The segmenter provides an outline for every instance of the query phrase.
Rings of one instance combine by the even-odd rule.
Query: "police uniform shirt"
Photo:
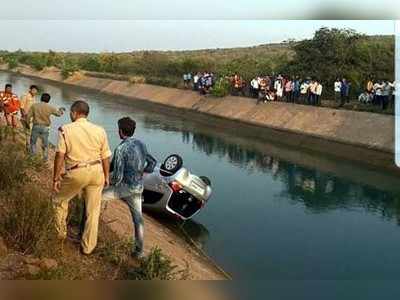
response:
[[[109,158],[112,154],[110,150],[106,133],[104,129],[91,123],[84,118],[80,118],[74,122],[63,126],[59,128],[59,134],[57,152],[65,154],[66,169],[80,163],[87,163],[99,160],[103,160]]]

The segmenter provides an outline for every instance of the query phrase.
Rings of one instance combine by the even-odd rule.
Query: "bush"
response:
[[[79,68],[75,63],[67,61],[64,61],[61,68],[61,74],[64,80],[65,79],[66,79],[74,74],[74,72],[78,71],[79,69]]]
[[[11,70],[16,69],[14,68],[18,67],[18,60],[16,58],[12,57],[11,57],[7,59],[6,60],[7,64],[8,62],[8,69]]]
[[[131,239],[120,239],[112,238],[110,233],[104,235],[99,243],[97,252],[100,257],[104,260],[112,264],[117,265],[121,264],[127,260],[128,254],[132,248],[132,243]]]
[[[217,97],[224,97],[228,95],[230,91],[230,87],[231,85],[228,79],[224,78],[220,78],[216,83],[211,92],[211,94]]]
[[[180,78],[172,77],[160,77],[148,76],[150,77],[146,77],[146,82],[150,84],[158,85],[168,87],[173,87],[175,88],[179,87],[180,82],[181,82]]]
[[[16,143],[8,143],[3,139],[0,144],[0,235],[6,239],[9,244],[21,251],[28,253],[33,253],[42,248],[47,240],[52,237],[53,219],[53,211],[52,204],[47,193],[43,191],[33,180],[31,174],[33,170],[42,170],[43,164],[35,158],[26,156],[24,152],[24,147]]]
[[[47,193],[43,192],[37,186],[28,184],[15,189],[1,194],[0,225],[0,233],[13,247],[25,253],[36,253],[45,248],[46,242],[54,237],[53,207]]]
[[[4,137],[8,132],[9,127],[0,128],[0,147],[0,191],[6,191],[14,189],[27,184],[31,181],[29,173],[30,168],[33,168],[37,170],[41,170],[43,168],[43,164],[35,157],[28,156],[24,155],[24,147],[18,144],[10,144],[5,141]]]
[[[172,264],[171,260],[166,256],[162,253],[161,248],[155,247],[145,259],[141,260],[139,266],[129,272],[129,277],[133,277],[130,279],[139,280],[183,280],[188,278],[188,266],[185,270],[177,271],[176,272],[177,266]]]
[[[45,54],[37,54],[33,56],[29,62],[29,63],[35,70],[40,71],[44,69],[47,65],[47,55]]]

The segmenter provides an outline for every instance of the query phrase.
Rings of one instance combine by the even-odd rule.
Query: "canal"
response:
[[[371,169],[346,161],[289,148],[259,139],[247,137],[247,133],[230,124],[224,126],[216,122],[198,122],[184,117],[164,113],[162,108],[157,110],[138,107],[134,101],[119,99],[93,92],[8,74],[0,72],[0,85],[11,82],[15,91],[20,97],[33,82],[52,95],[52,103],[59,106],[69,107],[74,100],[83,99],[89,102],[91,109],[90,120],[103,126],[107,131],[112,149],[119,143],[116,125],[117,119],[129,115],[137,121],[137,137],[143,140],[155,157],[162,159],[171,153],[178,153],[183,157],[185,165],[196,174],[211,177],[214,194],[207,206],[194,220],[183,225],[184,230],[189,233],[208,255],[235,278],[246,279],[387,279],[400,278],[400,267],[397,263],[400,259],[400,187],[398,178],[384,172]],[[68,115],[54,120],[50,141],[56,142],[56,127],[69,122]]]

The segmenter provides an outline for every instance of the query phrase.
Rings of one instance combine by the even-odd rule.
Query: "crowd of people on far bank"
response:
[[[215,83],[215,77],[213,73],[211,72],[206,71],[202,72],[199,72],[195,73],[193,77],[191,73],[187,73],[183,75],[183,79],[185,88],[193,88],[193,90],[198,91],[200,94],[205,95],[209,93],[213,87]]]
[[[75,196],[82,194],[85,208],[83,224],[84,228],[80,234],[81,242],[81,254],[90,255],[94,250],[97,244],[99,219],[102,201],[121,199],[126,202],[130,210],[134,227],[134,235],[135,241],[132,251],[132,256],[141,259],[144,254],[144,224],[142,214],[143,175],[146,165],[148,154],[145,144],[134,137],[136,122],[128,117],[121,118],[116,125],[116,132],[122,141],[116,148],[113,155],[110,150],[107,135],[104,129],[88,121],[89,111],[89,105],[84,101],[75,101],[70,108],[70,118],[72,122],[58,128],[58,140],[54,162],[53,183],[53,195],[52,199],[55,215],[55,226],[60,242],[64,241],[67,237],[67,219],[69,203]],[[13,92],[11,84],[6,84],[4,91],[0,92],[0,127],[11,127],[14,134],[20,129],[26,136],[27,151],[30,155],[41,157],[44,161],[48,160],[49,133],[51,129],[51,116],[61,117],[65,112],[65,108],[57,108],[50,104],[51,98],[50,93],[42,93],[38,102],[38,87],[34,85],[30,86],[29,91],[20,98]],[[41,138],[42,154],[38,151],[36,144]]]
[[[303,80],[298,77],[292,77],[292,78],[285,76],[279,75],[277,76],[269,76],[253,78],[250,83],[250,90],[252,97],[258,99],[258,103],[263,102],[265,103],[269,101],[285,101],[285,102],[314,105],[320,105],[320,103],[323,87],[320,81],[315,78],[308,78]],[[236,74],[233,79],[236,80]],[[235,86],[236,89],[237,84]]]
[[[388,80],[380,80],[374,81],[371,77],[366,84],[365,91],[359,95],[358,99],[360,103],[378,105],[384,110],[389,106],[394,107],[395,97],[395,89],[396,85],[395,82],[391,82]]]
[[[324,88],[321,81],[317,78],[308,77],[303,79],[298,76],[272,75],[262,76],[258,76],[252,79],[248,84],[238,73],[226,78],[230,84],[230,94],[236,96],[242,96],[251,97],[257,99],[257,103],[266,103],[272,101],[280,101],[292,103],[314,105],[321,105],[321,99]],[[359,102],[364,104],[379,105],[384,111],[390,104],[393,108],[395,95],[395,82],[391,82],[387,80],[372,81],[374,79],[368,79],[366,84],[365,91],[360,94],[358,98]],[[204,95],[209,93],[215,85],[215,75],[210,72],[199,72],[192,77],[191,73],[184,74],[184,83],[186,88],[192,88]],[[334,100],[339,108],[350,102],[350,98],[352,87],[350,80],[343,78],[338,78],[332,85]]]

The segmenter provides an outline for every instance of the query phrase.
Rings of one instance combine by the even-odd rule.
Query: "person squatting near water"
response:
[[[132,250],[132,256],[139,259],[144,256],[144,223],[142,213],[142,195],[144,187],[143,180],[143,175],[146,164],[146,158],[148,154],[145,144],[133,137],[136,127],[136,122],[128,117],[118,120],[118,132],[119,136],[122,141],[115,149],[111,164],[111,174],[110,187],[103,192],[103,201],[107,201],[115,199],[122,199],[129,207],[134,227],[134,237],[135,243]]]
[[[59,239],[63,241],[67,236],[67,223],[68,207],[70,200],[82,192],[84,203],[85,201],[85,222],[83,234],[81,240],[81,253],[85,255],[91,255],[97,244],[99,219],[100,215],[102,195],[103,188],[109,186],[109,175],[111,151],[110,150],[106,133],[103,128],[91,123],[87,120],[89,113],[89,105],[83,101],[77,101],[72,104],[70,111],[70,116],[72,123],[63,126],[59,128],[58,142],[54,164],[53,183],[55,215],[56,228]],[[62,174],[64,165],[66,173]]]

